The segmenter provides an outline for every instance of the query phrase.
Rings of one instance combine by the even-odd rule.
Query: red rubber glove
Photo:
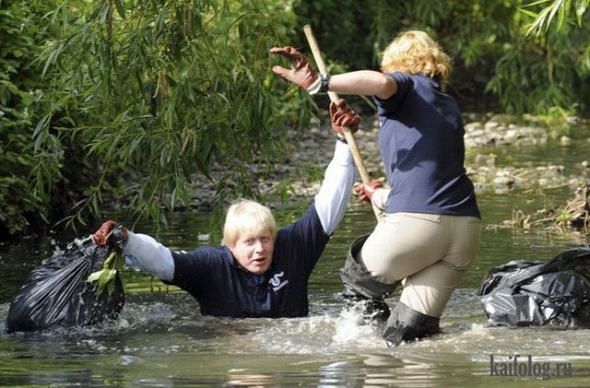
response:
[[[357,196],[359,202],[365,201],[370,202],[372,198],[373,193],[378,189],[384,187],[381,181],[376,179],[372,179],[369,183],[365,184],[359,183],[355,185],[354,190]]]
[[[360,120],[360,118],[358,114],[348,106],[345,100],[341,98],[334,102],[331,102],[329,108],[331,120],[331,124],[333,131],[339,135],[343,135],[343,127],[348,127],[351,133],[357,132]]]
[[[108,239],[110,235],[116,224],[113,220],[108,220],[102,224],[100,228],[94,233],[93,238],[94,241],[97,245],[102,246],[107,245]]]
[[[98,230],[93,234],[93,239],[96,244],[100,246],[110,245],[113,246],[120,246],[126,243],[128,239],[127,229],[118,224],[111,220],[108,220],[102,224]]]
[[[283,56],[291,61],[291,69],[287,69],[280,66],[274,66],[272,70],[276,74],[288,81],[299,86],[300,87],[311,93],[318,92],[314,89],[319,89],[319,75],[318,73],[309,62],[307,58],[296,49],[290,46],[282,47],[274,47],[270,49],[270,53]]]

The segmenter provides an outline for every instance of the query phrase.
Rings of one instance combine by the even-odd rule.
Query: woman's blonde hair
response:
[[[384,72],[402,72],[410,74],[414,74],[421,73],[432,78],[437,78],[441,85],[441,89],[445,90],[449,80],[452,70],[452,64],[451,59],[433,39],[426,32],[413,30],[402,33],[392,40],[382,54],[381,69]]]
[[[267,231],[271,233],[274,239],[277,231],[275,219],[270,209],[254,201],[243,199],[232,204],[229,208],[226,216],[223,233],[223,244],[230,247],[234,247],[240,237],[244,235],[251,236],[255,236]]]

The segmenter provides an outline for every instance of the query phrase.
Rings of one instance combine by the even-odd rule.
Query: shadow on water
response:
[[[443,334],[418,342],[388,349],[378,327],[361,323],[358,312],[343,305],[336,296],[341,287],[338,272],[351,240],[373,229],[374,219],[371,209],[351,202],[350,210],[329,244],[310,281],[310,317],[294,319],[224,319],[200,316],[196,302],[189,296],[139,272],[128,270],[123,271],[127,302],[119,319],[89,328],[63,328],[34,333],[7,334],[4,326],[10,300],[33,268],[52,252],[53,246],[49,240],[31,241],[19,247],[0,247],[0,268],[3,280],[0,284],[0,386],[132,386],[167,387],[220,385],[229,386],[386,386],[419,387],[468,386],[489,387],[504,383],[523,387],[586,386],[590,373],[590,346],[587,340],[590,331],[537,328],[489,328],[476,292],[487,271],[492,267],[514,259],[548,259],[569,248],[587,243],[585,235],[540,228],[536,230],[515,230],[502,227],[502,222],[511,218],[513,209],[539,209],[549,201],[557,203],[569,198],[570,190],[564,189],[540,194],[524,190],[514,190],[502,194],[483,192],[478,195],[485,224],[479,258],[452,297],[441,321]],[[170,223],[173,227],[157,236],[164,243],[175,248],[192,248],[205,242],[202,237],[207,234],[208,214],[184,214]],[[531,164],[546,160],[574,169],[581,155],[588,155],[588,142],[581,142],[579,148],[565,152],[558,148],[549,156],[544,152],[519,150]],[[155,234],[149,224],[136,226],[137,231]],[[398,294],[387,301],[395,306]]]

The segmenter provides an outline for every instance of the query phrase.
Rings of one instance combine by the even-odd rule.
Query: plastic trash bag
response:
[[[567,328],[582,327],[590,327],[590,248],[583,247],[563,252],[548,261],[529,261],[515,260],[489,270],[479,290],[480,299],[488,319],[487,326],[540,326],[549,325]]]
[[[115,247],[96,245],[91,236],[81,240],[77,239],[69,244],[64,251],[57,251],[49,258],[44,260],[41,266],[34,269],[11,302],[6,322],[6,328],[8,332],[41,330],[58,326],[80,325],[85,326],[100,323],[106,318],[116,318],[123,308],[125,301],[124,291],[118,271],[111,269],[104,270],[105,262],[112,262]],[[107,283],[101,283],[102,287],[98,287],[99,281],[89,282],[89,276],[109,272],[112,276]]]

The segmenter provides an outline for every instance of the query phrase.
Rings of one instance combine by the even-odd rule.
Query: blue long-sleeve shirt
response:
[[[272,264],[268,271],[261,275],[250,273],[238,264],[228,247],[224,245],[200,247],[191,251],[172,251],[149,236],[130,232],[128,241],[123,250],[128,265],[147,272],[190,293],[198,302],[203,315],[238,317],[299,317],[308,315],[308,280],[331,235],[341,220],[349,202],[356,175],[351,151],[347,145],[337,142],[333,158],[326,170],[324,180],[318,193],[303,216],[293,223],[278,230],[275,242]]]

